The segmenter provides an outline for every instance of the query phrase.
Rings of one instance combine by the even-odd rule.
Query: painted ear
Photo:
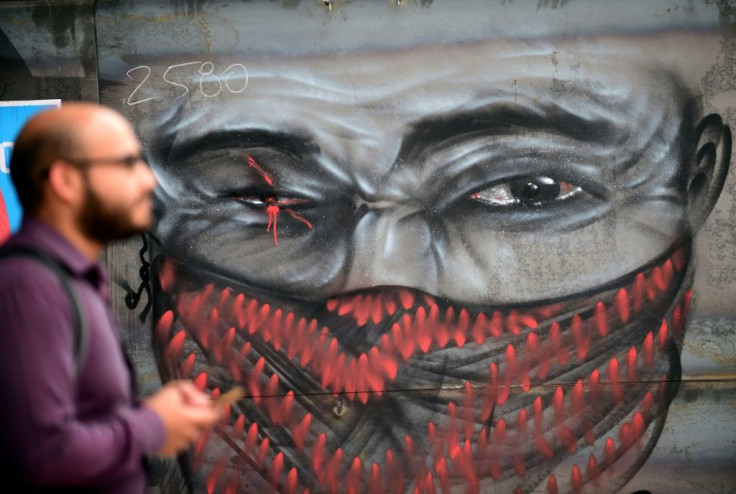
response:
[[[694,164],[688,177],[687,189],[689,213],[692,229],[695,233],[702,227],[717,201],[723,187],[729,167],[732,141],[729,127],[724,124],[720,116],[716,114],[710,114],[701,121],[696,130],[697,144]]]

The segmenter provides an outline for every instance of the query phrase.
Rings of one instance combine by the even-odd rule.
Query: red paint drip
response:
[[[399,292],[400,303],[404,309],[409,310],[414,305],[415,297],[413,292],[402,288]]]
[[[240,414],[233,425],[232,433],[233,437],[238,437],[242,435],[244,431],[245,420],[245,416]]]
[[[175,282],[176,276],[176,266],[173,261],[166,259],[161,265],[158,272],[159,283],[163,292],[169,292],[173,286]]]
[[[449,474],[447,466],[447,462],[444,456],[440,456],[435,459],[435,470],[439,479],[441,488],[443,493],[449,494],[450,490],[449,478]]]
[[[578,314],[575,314],[572,319],[570,327],[576,346],[576,355],[579,360],[584,360],[590,345],[590,337],[583,331],[582,324],[582,320]]]
[[[684,269],[686,261],[685,256],[685,252],[684,248],[681,248],[675,251],[671,257],[674,266],[677,271],[680,272]]]
[[[381,476],[379,465],[375,461],[371,468],[371,479],[370,494],[385,494],[386,492]]]
[[[262,467],[265,465],[266,458],[270,447],[270,440],[267,436],[261,443],[258,450],[258,454],[256,460],[258,464]]]
[[[325,433],[321,433],[318,437],[312,449],[312,465],[315,472],[320,482],[324,482],[322,468],[325,460],[326,446],[327,439]]]
[[[658,342],[659,350],[662,351],[664,350],[668,337],[668,329],[667,320],[663,317],[660,328],[658,338]]]
[[[339,472],[343,457],[343,452],[342,448],[338,448],[328,462],[326,468],[326,483],[331,493],[337,493],[340,479],[340,472]]]
[[[224,494],[236,494],[239,490],[241,486],[239,477],[235,474],[231,474],[228,478],[228,480],[224,490]]]
[[[465,438],[471,438],[473,434],[474,419],[473,414],[475,408],[474,405],[474,389],[472,385],[469,381],[465,381],[465,398],[464,402],[465,424]]]
[[[515,335],[519,335],[521,333],[521,329],[518,316],[516,310],[511,310],[507,318],[507,327],[510,332]]]
[[[647,391],[647,392],[641,402],[639,408],[644,418],[648,418],[652,412],[653,406],[653,397],[651,391]]]
[[[600,471],[595,456],[591,453],[588,460],[586,468],[586,475],[589,483],[592,481],[599,475]]]
[[[225,470],[225,466],[222,460],[218,460],[209,476],[207,477],[206,482],[206,487],[208,494],[213,494],[216,486]]]
[[[347,494],[358,494],[360,487],[360,480],[362,472],[362,464],[360,458],[355,457],[350,468],[347,481]]]
[[[571,397],[571,403],[572,413],[576,415],[582,412],[584,401],[584,395],[583,384],[582,379],[578,379],[575,384],[572,390]]]
[[[497,422],[493,429],[493,434],[494,442],[497,446],[501,446],[505,445],[507,436],[507,429],[505,420],[502,418],[497,421]]]
[[[616,402],[620,402],[622,398],[623,394],[619,381],[619,364],[617,358],[613,357],[609,362],[608,367],[608,377],[611,384],[614,398]]]
[[[606,464],[610,467],[616,460],[617,454],[615,445],[612,439],[609,437],[605,443],[604,449],[604,453]]]
[[[294,218],[299,221],[305,224],[309,229],[313,229],[313,224],[307,220],[307,219],[295,212],[291,209],[285,209],[285,213],[286,212]]]
[[[182,366],[181,373],[181,377],[185,378],[189,376],[194,368],[196,357],[195,353],[190,353]]]
[[[602,301],[598,301],[595,307],[595,315],[594,317],[597,330],[601,337],[607,336],[608,332],[608,325],[606,313],[606,308]]]
[[[250,451],[254,449],[257,443],[258,437],[258,427],[256,423],[252,423],[249,429],[246,437],[245,444],[246,450]]]
[[[206,372],[202,372],[194,379],[193,383],[194,385],[198,390],[203,392],[206,388],[207,381],[207,377],[208,377]]]
[[[160,340],[165,341],[170,335],[171,329],[173,324],[174,316],[173,311],[167,310],[161,317],[158,322],[155,330],[157,336]]]
[[[503,319],[502,314],[498,311],[494,311],[491,321],[489,329],[490,333],[493,337],[498,338],[502,335],[503,331]]]
[[[633,307],[635,312],[638,313],[641,311],[645,297],[646,293],[645,284],[645,278],[643,272],[636,275],[634,282],[633,293],[634,300],[633,301]]]
[[[488,433],[486,427],[482,427],[479,433],[477,443],[477,452],[478,456],[481,461],[484,459],[488,445]]]
[[[629,299],[629,295],[625,288],[620,288],[616,295],[616,303],[617,309],[621,322],[625,324],[629,321],[630,316]]]
[[[627,353],[627,379],[631,382],[637,382],[637,350],[633,345]]]
[[[553,404],[555,416],[555,420],[558,425],[564,420],[564,396],[562,387],[558,386],[555,391],[553,398]]]
[[[279,452],[273,460],[270,467],[269,472],[269,479],[271,484],[275,489],[278,486],[283,469],[284,465],[284,456],[283,452]]]
[[[288,473],[286,481],[284,485],[284,489],[286,494],[294,494],[296,491],[298,483],[298,473],[296,467],[292,467]]]
[[[488,325],[486,317],[482,312],[476,318],[473,328],[472,332],[474,341],[479,345],[485,341],[486,336],[485,332]]]
[[[271,228],[273,228],[273,232],[274,242],[277,247],[278,245],[277,224],[278,216],[280,209],[278,205],[274,204],[270,204],[266,207],[266,211],[268,215],[268,222],[266,232],[271,231]]]
[[[186,335],[185,331],[179,331],[170,341],[167,346],[166,352],[166,356],[174,362],[178,362],[182,353],[184,345],[186,339]]]
[[[572,468],[570,480],[571,486],[574,493],[577,494],[581,492],[583,486],[583,482],[582,475],[580,469],[576,463]]]
[[[566,365],[568,361],[568,357],[567,353],[562,346],[560,326],[557,322],[553,322],[550,327],[549,335],[552,346],[553,352],[557,355],[557,359],[560,365]]]
[[[247,161],[249,166],[257,171],[266,182],[269,186],[273,186],[274,182],[268,173],[263,170],[253,158],[249,155],[247,155]]]
[[[575,454],[577,444],[577,440],[575,436],[571,430],[567,426],[563,426],[558,428],[558,436],[563,444],[571,454]]]
[[[625,423],[621,425],[620,431],[620,440],[622,445],[624,449],[628,449],[633,443],[633,436],[630,424],[629,423]]]

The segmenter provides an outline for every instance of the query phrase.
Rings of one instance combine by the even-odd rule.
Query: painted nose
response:
[[[381,286],[402,286],[435,293],[437,288],[438,266],[432,246],[434,241],[430,226],[421,215],[400,206],[378,209],[362,206],[363,212],[353,233],[350,265],[345,282],[345,291]]]

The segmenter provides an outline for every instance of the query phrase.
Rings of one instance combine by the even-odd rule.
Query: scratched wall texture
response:
[[[227,408],[222,423],[177,464],[156,464],[154,492],[316,492],[379,493],[736,492],[736,394],[733,378],[736,367],[736,203],[730,127],[736,125],[734,12],[728,1],[685,1],[285,0],[281,1],[184,1],[17,2],[0,10],[2,58],[17,65],[0,79],[2,99],[45,97],[98,100],[123,112],[135,124],[159,180],[156,226],[143,244],[138,238],[108,249],[107,260],[117,281],[113,288],[145,390],[171,379],[188,378],[214,395],[240,384],[248,396]],[[132,291],[142,294],[139,305],[122,303]]]

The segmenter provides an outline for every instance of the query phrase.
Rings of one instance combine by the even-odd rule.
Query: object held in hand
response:
[[[212,399],[213,405],[218,406],[224,406],[227,404],[231,404],[245,397],[245,391],[241,386],[237,386],[232,388],[226,392]]]

